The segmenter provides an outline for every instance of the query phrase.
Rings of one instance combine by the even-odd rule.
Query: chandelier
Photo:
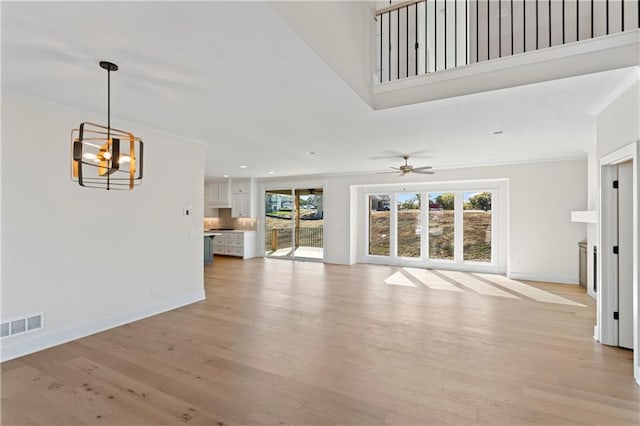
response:
[[[71,133],[72,145],[72,161],[71,168],[72,180],[78,182],[80,186],[110,190],[131,190],[142,182],[143,170],[143,141],[130,132],[111,128],[110,115],[110,73],[118,70],[118,66],[112,62],[102,61],[98,65],[107,71],[107,126],[86,122],[81,122],[78,129],[73,129]]]

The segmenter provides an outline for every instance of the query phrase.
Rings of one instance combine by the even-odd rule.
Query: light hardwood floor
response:
[[[462,291],[443,291],[422,286],[391,285],[384,282],[400,268],[366,265],[342,266],[269,259],[243,260],[219,258],[205,270],[207,300],[2,364],[2,425],[27,424],[202,424],[218,426],[226,424],[384,424],[407,425],[446,424],[567,424],[639,424],[640,391],[632,378],[632,352],[600,345],[592,339],[595,305],[578,286],[537,283],[531,285],[587,306],[543,303],[502,288],[520,298],[485,296],[459,286]]]

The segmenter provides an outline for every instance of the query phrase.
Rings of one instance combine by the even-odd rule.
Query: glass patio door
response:
[[[270,257],[284,258],[323,259],[323,193],[322,188],[311,188],[309,189],[274,189],[265,191],[265,256]]]

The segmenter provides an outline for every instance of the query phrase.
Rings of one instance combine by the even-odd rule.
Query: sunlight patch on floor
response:
[[[568,305],[585,307],[585,305],[575,302],[540,289],[499,275],[487,274],[475,274],[478,276],[497,285],[537,301],[547,303],[551,303]]]
[[[387,284],[392,285],[405,286],[412,287],[416,287],[416,285],[408,278],[405,275],[398,271],[394,273],[390,276],[386,278],[384,282]]]
[[[458,271],[434,270],[407,267],[399,269],[384,280],[385,284],[409,287],[420,287],[419,283],[430,289],[447,291],[460,292],[464,291],[461,287],[481,295],[514,299],[522,299],[518,295],[540,302],[585,307],[584,305],[549,292],[500,275],[462,272]]]
[[[403,268],[403,272],[404,271],[409,274],[415,279],[426,286],[432,289],[451,291],[462,292],[463,290],[430,271],[425,269],[411,268]]]
[[[468,273],[456,271],[448,271],[440,270],[439,273],[451,279],[461,285],[477,293],[484,295],[508,298],[519,299],[519,297],[487,283],[479,279]]]

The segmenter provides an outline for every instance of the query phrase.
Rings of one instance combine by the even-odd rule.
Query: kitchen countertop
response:
[[[205,237],[215,236],[213,237],[222,235],[222,233],[217,231],[206,231],[205,229],[203,237],[204,236]]]
[[[205,234],[208,233],[216,233],[216,235],[220,235],[224,233],[237,232],[256,232],[256,230],[245,230],[238,229],[234,230],[204,230]]]

